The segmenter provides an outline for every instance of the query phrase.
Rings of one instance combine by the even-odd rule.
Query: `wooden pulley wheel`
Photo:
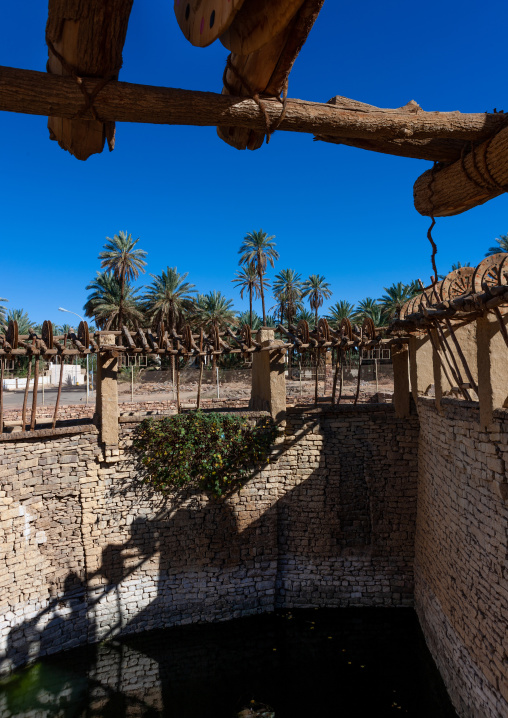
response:
[[[245,0],[242,7],[235,15],[228,29],[221,35],[220,40],[223,45],[233,53],[245,56],[257,51],[285,29],[303,4],[304,0]]]
[[[217,39],[228,29],[244,0],[174,0],[174,12],[181,30],[192,45],[200,47],[206,47]]]
[[[10,320],[7,329],[6,336],[6,340],[13,349],[18,349],[18,324],[16,320]]]
[[[330,329],[326,318],[319,318],[317,328],[318,333],[318,337],[322,339],[327,342],[330,341]]]
[[[186,323],[182,330],[182,343],[187,353],[192,353],[192,333],[190,327]]]
[[[499,270],[503,262],[506,258],[506,253],[496,253],[496,254],[486,257],[474,270],[472,281],[474,294],[484,291],[484,287],[496,286],[502,283],[499,279]]]
[[[508,253],[504,253],[504,258],[498,265],[498,279],[500,285],[508,285]]]
[[[297,329],[297,337],[305,344],[309,344],[309,326],[306,320],[303,319],[298,322]]]
[[[413,314],[419,312],[420,293],[410,299],[402,308],[406,307],[405,317],[408,317]]]
[[[353,337],[353,329],[350,320],[345,316],[340,323],[339,330],[342,337],[347,337],[351,341]]]
[[[419,309],[421,312],[422,307],[430,307],[437,304],[441,301],[441,288],[442,282],[439,282],[427,289],[421,294],[416,298],[420,300],[418,304]]]
[[[376,334],[375,325],[371,317],[366,316],[363,322],[362,327],[362,337],[369,339],[374,339]]]
[[[401,309],[399,317],[400,319],[404,319],[408,316],[410,307],[414,300],[414,298],[412,298],[405,302]]]
[[[48,349],[53,349],[53,329],[51,321],[45,320],[42,326],[41,336],[42,340]]]
[[[252,346],[252,334],[250,325],[244,324],[241,329],[241,337],[243,342],[248,346]]]
[[[471,293],[472,289],[472,280],[474,272],[474,267],[461,267],[449,273],[441,283],[441,287],[440,296],[443,301],[452,300],[459,296],[466,294]]]
[[[86,321],[81,321],[78,328],[78,339],[85,347],[89,348],[89,332],[88,325]]]

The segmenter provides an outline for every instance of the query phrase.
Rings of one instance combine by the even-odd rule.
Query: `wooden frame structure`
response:
[[[66,0],[50,0],[46,32],[49,74],[5,67],[0,67],[0,110],[49,116],[50,137],[81,160],[102,149],[106,140],[110,149],[114,147],[114,123],[119,121],[217,126],[220,138],[239,149],[255,149],[276,130],[314,133],[315,139],[401,156],[431,160],[437,164],[417,180],[414,187],[414,205],[421,214],[433,217],[457,214],[497,196],[508,189],[508,116],[501,112],[465,114],[458,112],[424,112],[414,100],[397,109],[383,109],[338,96],[324,104],[287,98],[287,80],[292,67],[325,0],[281,0],[273,1],[237,0],[233,4],[217,0],[209,20],[209,28],[198,23],[201,3],[192,0],[182,9],[174,5],[179,24],[192,44],[203,46],[217,39],[233,50],[225,67],[222,94],[208,93],[135,85],[118,81],[132,0],[114,0],[106,4],[99,0],[77,3]]]

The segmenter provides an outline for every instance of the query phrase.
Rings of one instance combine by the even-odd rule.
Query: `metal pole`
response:
[[[134,367],[135,366],[131,365],[131,401],[133,404],[133,400],[134,382]]]
[[[89,400],[89,356],[87,353],[86,358],[86,403],[88,406]]]
[[[44,398],[45,400],[45,391],[44,387],[45,381],[44,383],[45,375],[44,363],[43,361],[43,365],[42,380],[42,405],[43,407],[45,403]]]
[[[221,398],[220,397],[219,378],[219,369],[220,368],[216,367],[216,374],[217,392],[217,399]]]

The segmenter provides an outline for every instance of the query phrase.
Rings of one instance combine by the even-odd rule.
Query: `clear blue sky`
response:
[[[379,297],[390,283],[420,277],[427,283],[431,270],[426,232],[429,222],[412,207],[413,182],[431,163],[394,157],[313,141],[310,135],[276,132],[269,145],[255,152],[233,150],[217,138],[214,128],[117,124],[116,149],[80,162],[49,141],[45,118],[0,112],[1,174],[0,185],[0,296],[9,298],[8,308],[23,308],[34,321],[64,321],[58,305],[81,313],[86,296],[85,287],[100,266],[97,257],[107,237],[123,229],[140,238],[139,246],[148,252],[148,271],[157,274],[175,264],[203,293],[215,288],[234,298],[237,309],[245,307],[231,281],[237,266],[237,251],[245,232],[261,228],[274,236],[281,256],[275,271],[291,266],[305,277],[312,273],[324,274],[334,289],[331,303],[343,298],[355,302],[367,296]],[[425,110],[479,111],[508,108],[505,72],[506,23],[508,14],[505,2],[431,1],[419,5],[402,1],[347,3],[328,0],[295,65],[289,82],[289,96],[324,102],[337,93],[379,106],[397,107],[414,98]],[[124,52],[124,64],[120,80],[219,92],[227,52],[218,42],[205,49],[193,48],[183,37],[174,18],[172,0],[135,0]],[[455,260],[477,264],[496,237],[508,231],[506,194],[461,216],[438,219],[434,234],[439,249],[438,270],[443,274]],[[44,71],[48,53],[44,40],[47,5],[41,0],[3,4],[0,25],[0,65]]]

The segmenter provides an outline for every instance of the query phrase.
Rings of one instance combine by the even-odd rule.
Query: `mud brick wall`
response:
[[[508,715],[508,487],[505,463],[508,459],[508,414],[500,411],[488,433],[480,431],[478,407],[449,399],[443,400],[443,412],[438,414],[431,400],[419,399],[420,420],[418,504],[415,569],[415,603],[423,631],[459,715],[465,718],[497,718]]]
[[[139,464],[129,448],[137,422],[124,417],[120,425],[120,446],[103,454],[94,425],[83,426],[80,434],[0,441],[0,529],[4,556],[0,557],[0,672],[38,656],[80,644],[159,627],[205,621],[209,622],[273,610],[278,606],[410,605],[413,597],[412,574],[416,497],[418,419],[397,420],[389,406],[344,406],[335,410],[289,411],[286,435],[277,440],[269,462],[243,488],[224,500],[212,500],[205,495],[187,494],[168,496],[150,495],[139,479]],[[250,421],[267,419],[252,413]]]

